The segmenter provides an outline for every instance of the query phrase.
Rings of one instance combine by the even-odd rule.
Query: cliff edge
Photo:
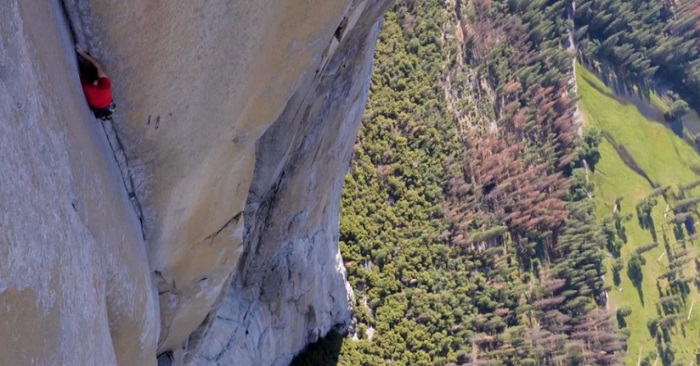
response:
[[[389,2],[385,0],[304,1],[300,0],[241,2],[219,0],[178,2],[63,0],[63,5],[78,42],[103,61],[114,84],[113,96],[119,107],[113,125],[124,146],[123,173],[133,185],[134,197],[130,198],[101,125],[90,116],[80,91],[69,34],[58,1],[12,0],[0,23],[2,47],[0,111],[2,115],[2,172],[0,176],[3,210],[0,214],[5,252],[0,252],[0,311],[4,311],[0,339],[14,339],[0,344],[0,354],[16,354],[17,361],[50,359],[59,364],[155,364],[156,355],[172,353],[175,364],[232,364],[244,365],[285,364],[308,343],[349,320],[344,272],[337,245],[339,195],[367,94],[379,19]],[[22,325],[28,333],[12,338],[12,324]]]

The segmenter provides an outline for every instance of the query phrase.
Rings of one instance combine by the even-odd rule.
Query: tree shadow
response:
[[[670,245],[670,241],[669,241],[665,231],[661,232],[663,233],[662,238],[663,236],[665,252],[668,253],[672,253]]]
[[[616,270],[614,268],[612,273],[613,275],[613,284],[617,287],[619,287],[621,283],[621,278],[619,270]]]
[[[643,290],[642,291],[641,285],[637,286],[636,284],[635,287],[636,291],[637,289],[638,296],[640,300],[642,307],[646,306],[645,305]]]
[[[658,242],[657,232],[654,219],[651,215],[650,211],[646,213],[638,204],[636,210],[638,222],[639,226],[644,230],[648,230],[651,235],[654,242]]]
[[[344,336],[335,330],[331,330],[327,335],[316,342],[308,345],[304,351],[303,351],[292,360],[290,366],[334,366],[338,364]]]
[[[658,279],[657,278],[656,285],[657,290],[658,294],[658,297],[661,298],[665,296],[666,296],[664,292]]]
[[[693,217],[689,216],[684,222],[683,224],[689,237],[695,234],[695,221]]]
[[[670,130],[678,137],[680,138],[684,138],[684,126],[683,121],[679,118],[672,118],[674,119],[667,120],[667,125]]]
[[[637,111],[648,119],[663,123],[665,120],[662,111],[655,107],[651,102],[651,95],[653,90],[657,94],[662,94],[663,90],[656,90],[656,87],[648,84],[635,82],[631,80],[624,80],[618,77],[616,71],[606,66],[602,66],[599,70],[591,70],[603,83],[606,86],[612,90],[612,93],[599,87],[594,81],[586,79],[584,80],[599,92],[609,97],[614,99],[622,105],[634,105]]]
[[[675,359],[675,353],[672,347],[668,344],[667,343],[659,353],[661,360],[662,365],[665,366],[671,366],[673,363]]]
[[[636,289],[642,306],[645,306],[643,290],[642,291],[643,271],[642,267],[645,263],[644,259],[641,256],[637,254],[636,257],[631,258],[628,263],[627,270],[627,274],[633,285]]]
[[[627,327],[627,323],[624,317],[622,316],[618,313],[617,315],[616,313],[616,319],[618,323],[618,328],[621,329],[625,328]]]
[[[675,223],[673,227],[673,231],[676,241],[681,241],[685,239],[685,235],[683,223]]]
[[[654,242],[656,242],[658,241],[657,236],[655,225],[655,223],[652,217],[649,217],[648,220],[648,225],[649,231],[651,235]]]

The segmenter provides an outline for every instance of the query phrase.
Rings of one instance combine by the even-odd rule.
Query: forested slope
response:
[[[602,1],[510,0],[398,1],[386,18],[377,51],[370,98],[343,193],[340,240],[349,280],[355,292],[355,319],[348,337],[331,336],[294,361],[299,365],[338,364],[349,365],[549,365],[620,364],[638,357],[627,352],[627,339],[632,331],[621,322],[628,314],[614,312],[625,304],[609,305],[610,273],[605,267],[610,250],[610,221],[602,220],[590,171],[602,160],[598,148],[602,135],[587,128],[582,130],[577,104],[574,57],[596,65],[618,65],[617,74],[630,85],[650,86],[658,78],[677,74],[667,60],[656,59],[645,45],[633,56],[649,61],[632,65],[615,58],[625,50],[635,50],[634,42],[612,31],[617,14]],[[692,17],[675,18],[672,13],[679,8],[692,15],[696,8],[683,2],[657,6],[644,0],[611,4],[616,11],[644,17],[643,24],[663,22],[661,35],[657,24],[635,34],[662,48],[667,39],[684,44],[695,39],[685,30],[695,27]],[[683,77],[664,79],[690,101],[697,55],[688,48],[681,48],[674,61],[690,64]],[[629,22],[616,25],[623,34],[630,33]],[[606,20],[593,16],[598,10]],[[682,101],[677,93],[672,102]],[[698,329],[684,329],[697,335]]]
[[[607,61],[629,82],[638,83],[646,83],[654,81],[654,77],[672,85],[674,89],[696,105],[700,102],[700,12],[700,3],[692,0],[616,0],[612,1],[590,0],[578,0],[576,12],[577,36],[581,40],[580,48],[585,59],[592,60],[596,59]]]

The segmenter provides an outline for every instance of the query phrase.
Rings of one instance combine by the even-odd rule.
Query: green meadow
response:
[[[689,234],[686,229],[674,230],[675,224],[667,222],[673,215],[673,208],[679,199],[679,185],[697,181],[700,177],[700,157],[690,143],[674,134],[665,124],[648,118],[638,108],[623,97],[618,96],[597,77],[581,65],[577,65],[577,79],[580,97],[579,105],[584,119],[584,129],[596,129],[603,134],[599,148],[602,157],[588,176],[593,182],[597,218],[601,220],[612,215],[616,208],[621,216],[632,215],[623,225],[626,241],[619,252],[625,267],[620,272],[620,284],[614,285],[612,267],[615,260],[612,254],[608,255],[606,282],[610,285],[608,307],[614,312],[621,307],[628,306],[633,311],[624,319],[629,333],[626,365],[662,365],[670,362],[686,365],[696,360],[700,338],[700,295],[695,284],[696,261],[691,260],[682,267],[685,277],[691,279],[688,283],[689,292],[683,296],[675,311],[679,320],[663,335],[653,337],[648,326],[650,319],[661,319],[669,314],[663,311],[659,299],[670,294],[667,280],[657,278],[669,270],[669,259],[684,249],[690,249],[689,258],[698,258],[700,239],[683,241]],[[655,241],[651,229],[643,229],[638,220],[636,206],[656,189],[667,186],[671,187],[664,195],[658,196],[651,215],[656,236]],[[647,261],[643,266],[641,286],[635,287],[627,272],[629,259],[636,249],[656,241],[658,246],[640,255]],[[650,106],[659,107],[661,116],[668,103],[652,92],[648,97]],[[686,197],[700,197],[700,187],[686,192]],[[696,221],[698,212],[690,210]]]

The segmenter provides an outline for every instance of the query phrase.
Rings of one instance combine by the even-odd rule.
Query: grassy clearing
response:
[[[671,226],[666,224],[664,212],[668,203],[673,205],[679,184],[699,180],[700,157],[694,149],[662,124],[648,119],[638,111],[636,106],[614,96],[612,90],[608,88],[594,75],[578,64],[577,69],[578,86],[581,97],[580,105],[585,121],[585,128],[594,128],[609,134],[617,145],[623,147],[646,178],[629,167],[612,144],[604,139],[600,147],[602,158],[591,175],[594,184],[597,215],[600,219],[612,215],[616,198],[623,197],[620,208],[623,215],[632,214],[632,219],[624,225],[628,239],[621,252],[625,267],[621,273],[620,287],[613,285],[611,270],[606,279],[610,286],[609,305],[612,312],[622,306],[629,306],[633,313],[625,319],[631,335],[628,341],[628,354],[625,365],[638,365],[640,352],[642,358],[651,352],[655,358],[657,343],[647,328],[648,321],[659,316],[657,305],[660,297],[656,277],[667,271],[668,259],[664,243],[668,243],[672,253],[678,246]],[[662,197],[652,213],[655,224],[659,246],[643,255],[646,260],[643,270],[642,292],[643,302],[627,274],[627,262],[635,249],[653,241],[652,235],[638,224],[635,206],[653,191],[653,186],[672,186],[671,193],[666,195],[668,202]],[[700,295],[691,281],[691,291],[681,312],[685,321],[692,303],[696,302],[692,315],[687,323],[675,327],[671,333],[671,342],[676,361],[686,365],[694,360],[700,338]],[[693,249],[692,258],[700,254],[700,240],[688,246]],[[686,277],[695,277],[695,267],[692,262],[686,266]],[[652,94],[652,105],[662,107],[665,102]],[[608,259],[610,269],[614,261],[612,257]],[[665,288],[665,281],[661,281],[661,287]]]

